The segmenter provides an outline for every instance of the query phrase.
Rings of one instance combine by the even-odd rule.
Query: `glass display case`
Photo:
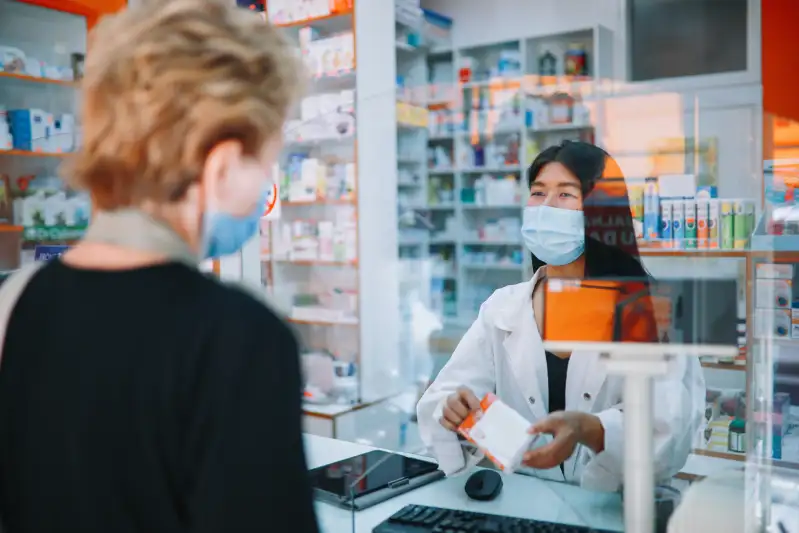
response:
[[[353,428],[352,413],[367,413],[366,407],[387,403],[403,389],[409,372],[399,357],[398,298],[399,283],[393,230],[396,224],[395,195],[384,181],[394,164],[393,142],[384,127],[397,112],[393,70],[382,69],[386,60],[372,53],[378,46],[393,47],[395,37],[384,32],[369,31],[355,35],[355,15],[371,18],[373,26],[394,24],[394,14],[371,3],[339,0],[332,2],[299,3],[271,1],[266,4],[266,19],[279,26],[297,47],[310,75],[309,87],[291,113],[284,130],[284,148],[273,173],[278,186],[277,203],[260,224],[260,253],[261,278],[269,299],[296,329],[301,345],[305,381],[304,410],[307,431],[340,438]],[[370,67],[372,76],[359,76],[360,69]]]
[[[355,47],[352,3],[340,2],[324,12],[306,12],[290,3],[271,1],[266,8],[269,21],[282,26],[290,39],[298,44],[311,77],[310,88],[287,123],[284,132],[285,146],[275,171],[279,194],[279,216],[266,217],[261,223],[261,258],[263,279],[272,301],[299,330],[305,352],[304,360],[309,368],[333,365],[336,369],[334,383],[318,383],[306,387],[305,395],[308,405],[353,404],[361,398],[355,377],[358,371],[359,341],[357,209],[355,106]]]
[[[763,193],[765,208],[753,236],[753,254],[749,272],[754,303],[753,315],[754,359],[750,376],[751,388],[750,414],[751,432],[749,436],[750,459],[757,464],[774,464],[795,467],[799,466],[799,293],[797,287],[799,280],[799,212],[796,202],[796,190],[799,185],[799,161],[791,159],[765,161],[764,168]]]
[[[425,129],[403,119],[407,114],[398,112],[397,195],[400,215],[398,231],[399,260],[405,265],[425,265],[408,268],[419,291],[402,295],[425,294],[417,303],[430,316],[427,345],[415,354],[431,353],[432,364],[420,365],[436,374],[476,316],[480,306],[497,288],[529,279],[529,258],[523,249],[520,232],[522,207],[528,200],[523,172],[543,147],[564,140],[593,140],[597,116],[583,96],[602,75],[607,77],[605,55],[609,53],[607,29],[598,27],[577,32],[462,48],[451,46],[452,19],[423,8],[415,24],[397,15],[397,81],[400,100],[412,106],[425,108],[416,114],[427,118]],[[544,65],[544,55],[554,63]]]

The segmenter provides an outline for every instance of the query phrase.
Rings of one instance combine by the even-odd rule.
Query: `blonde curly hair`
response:
[[[302,91],[304,75],[297,50],[257,14],[237,7],[231,0],[145,0],[141,5],[102,19],[92,31],[81,89],[83,141],[79,151],[64,166],[65,179],[75,188],[89,190],[97,208],[107,210],[137,205],[146,200],[163,203],[181,200],[190,186],[199,180],[207,153],[221,140],[239,140],[246,154],[258,156],[269,141],[280,135],[290,107]]]

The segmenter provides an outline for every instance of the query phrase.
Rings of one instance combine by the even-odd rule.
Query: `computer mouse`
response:
[[[468,496],[472,499],[480,501],[489,501],[494,499],[500,494],[503,484],[501,476],[497,471],[484,469],[476,472],[469,476],[465,484],[464,490]]]

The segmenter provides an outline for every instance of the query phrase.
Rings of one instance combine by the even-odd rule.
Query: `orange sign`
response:
[[[101,16],[119,11],[127,6],[127,0],[22,0],[23,2],[46,8],[83,16],[87,19],[87,28],[90,30]]]
[[[269,220],[274,220],[280,218],[280,211],[279,190],[277,184],[273,184],[269,194],[267,198],[265,210],[262,218]]]

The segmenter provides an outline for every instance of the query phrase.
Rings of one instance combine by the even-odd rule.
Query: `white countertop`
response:
[[[447,478],[402,495],[355,514],[355,533],[371,533],[372,529],[406,504],[417,504],[542,520],[552,522],[585,525],[600,529],[623,531],[623,514],[620,495],[588,491],[578,487],[561,483],[545,481],[532,477],[516,474],[503,476],[504,485],[501,494],[492,502],[478,502],[469,499],[464,492],[465,477]],[[309,469],[367,452],[374,448],[348,442],[307,435],[304,439]],[[319,501],[315,508],[322,533],[352,533],[352,513]]]

